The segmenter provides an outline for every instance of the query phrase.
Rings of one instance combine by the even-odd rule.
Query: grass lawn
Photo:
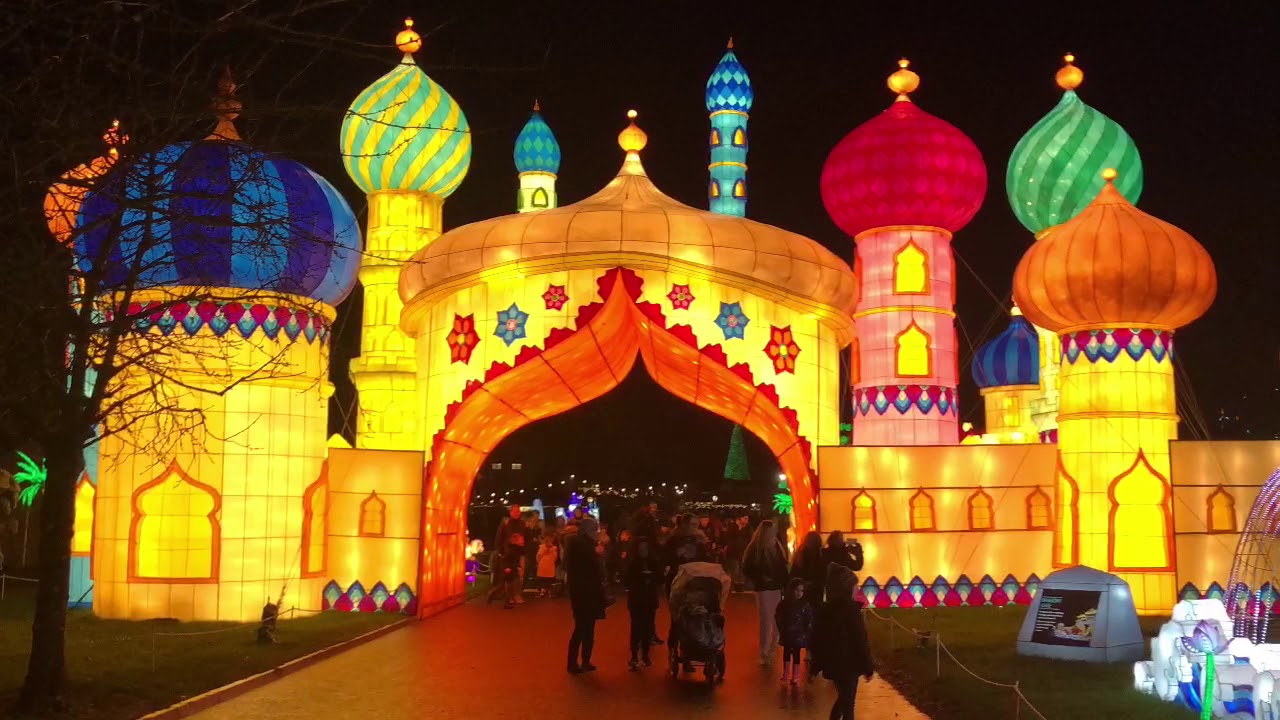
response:
[[[71,611],[67,631],[67,661],[70,678],[66,716],[78,720],[132,720],[148,713],[404,618],[398,615],[351,613],[329,613],[296,619],[281,620],[277,629],[278,645],[257,645],[254,624],[219,633],[186,637],[154,637],[158,632],[197,632],[238,627],[228,623],[178,623],[174,621],[117,621],[96,619],[86,610]],[[6,717],[24,677],[29,646],[33,591],[31,586],[16,586],[11,582],[0,605],[0,717]]]
[[[1112,718],[1128,720],[1193,720],[1198,716],[1186,709],[1134,691],[1131,663],[1099,664],[1031,658],[1015,654],[1017,637],[1027,606],[1012,606],[1004,608],[984,607],[878,610],[879,615],[893,617],[910,629],[936,631],[958,659],[981,677],[1004,683],[1019,682],[1025,696],[1049,720],[1073,720],[1079,718]],[[937,674],[936,649],[931,641],[925,649],[915,647],[915,639],[897,627],[892,638],[888,622],[866,616],[874,654],[882,675],[923,711],[935,718],[951,720],[990,720],[994,718],[1035,718],[1025,706],[1015,714],[1016,697],[1011,689],[989,686],[973,678],[942,653],[940,678]],[[1140,618],[1145,635],[1154,636],[1167,618]]]

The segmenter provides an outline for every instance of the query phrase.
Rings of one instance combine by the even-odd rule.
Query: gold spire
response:
[[[908,69],[910,62],[904,58],[898,61],[899,69],[889,76],[887,84],[892,91],[898,94],[897,101],[909,101],[908,95],[918,88],[920,79],[916,73]]]
[[[1082,71],[1073,64],[1075,57],[1072,53],[1067,53],[1064,57],[1064,66],[1058,70],[1055,76],[1056,82],[1061,89],[1069,91],[1073,90],[1079,86],[1083,81],[1084,76]]]
[[[627,128],[620,132],[618,139],[619,146],[628,153],[628,160],[634,154],[638,160],[638,154],[646,146],[648,141],[647,134],[635,124],[635,119],[638,114],[634,109],[628,111],[627,116],[631,121]]]
[[[734,49],[734,41],[732,36],[730,36],[727,43],[727,49],[730,50]]]
[[[1102,171],[1101,175],[1104,181],[1111,182],[1115,180],[1118,176],[1117,170],[1113,168],[1107,168]]]
[[[404,22],[405,27],[397,35],[395,39],[396,45],[398,49],[405,53],[405,61],[412,62],[412,54],[421,49],[422,43],[421,37],[417,32],[412,29],[414,24],[413,19],[407,17]]]
[[[242,106],[239,100],[234,97],[238,86],[234,82],[229,65],[224,67],[224,71],[218,82],[218,92],[212,107],[217,116],[217,124],[213,132],[207,139],[212,140],[239,141],[241,138],[233,121],[239,116]]]
[[[120,131],[120,119],[114,119],[111,124],[110,128],[102,135],[102,139],[106,144],[108,148],[107,157],[113,161],[119,157],[119,148],[129,142],[129,136]]]
[[[536,112],[540,112],[540,103],[538,99],[535,99],[535,101],[533,105],[533,112],[538,113]]]

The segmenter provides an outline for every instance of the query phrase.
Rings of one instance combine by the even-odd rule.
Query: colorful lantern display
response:
[[[556,207],[558,200],[555,187],[561,161],[561,151],[558,141],[541,114],[540,104],[535,101],[533,113],[517,137],[514,152],[514,162],[519,175],[519,189],[517,199],[517,211],[526,212]]]
[[[969,222],[980,206],[986,191],[986,170],[980,153],[970,139],[952,125],[920,109],[909,97],[920,81],[905,59],[887,83],[898,99],[885,111],[853,130],[831,151],[822,170],[822,200],[833,221],[856,240],[855,270],[860,276],[862,290],[855,319],[858,332],[852,376],[854,445],[923,445],[954,444],[959,441],[957,398],[957,340],[954,326],[955,266],[950,244],[953,233]]]
[[[748,197],[747,188],[747,155],[749,147],[747,130],[749,115],[755,97],[748,74],[733,52],[734,45],[731,37],[726,51],[706,82],[705,105],[710,114],[711,130],[709,138],[710,152],[708,197],[711,211],[729,215],[744,216]]]
[[[1040,370],[1040,339],[1036,330],[1015,305],[1011,312],[1011,322],[1005,330],[976,351],[971,364],[971,373],[980,390],[985,406],[986,432],[980,438],[979,442],[1012,443],[1039,442],[1039,431],[1032,418],[1032,403],[1041,393]]]

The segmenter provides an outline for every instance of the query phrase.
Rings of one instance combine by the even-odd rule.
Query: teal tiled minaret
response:
[[[540,104],[535,100],[533,113],[516,139],[513,159],[519,175],[520,187],[517,199],[517,211],[524,212],[553,208],[557,206],[556,182],[561,160],[561,150],[555,135],[540,114]]]
[[[707,81],[705,100],[711,123],[710,143],[709,185],[708,190],[710,211],[737,216],[745,216],[747,197],[747,163],[748,141],[747,131],[748,115],[753,103],[754,95],[746,70],[738,60],[733,50],[733,41],[730,37],[727,50]]]

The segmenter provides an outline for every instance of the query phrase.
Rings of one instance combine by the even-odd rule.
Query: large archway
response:
[[[617,268],[604,273],[597,282],[600,301],[582,307],[574,329],[552,330],[543,348],[527,347],[512,365],[497,362],[486,373],[484,381],[469,384],[460,400],[450,406],[444,428],[435,435],[425,481],[419,612],[425,616],[460,601],[464,592],[463,561],[466,510],[477,470],[502,439],[519,428],[598,398],[617,386],[640,358],[646,371],[665,391],[741,425],[764,441],[788,477],[801,479],[791,483],[797,530],[816,529],[816,491],[809,442],[799,435],[795,411],[781,406],[773,385],[757,384],[745,364],[730,366],[719,344],[701,345],[688,325],[669,325],[659,306],[640,300],[643,279],[629,269]]]

